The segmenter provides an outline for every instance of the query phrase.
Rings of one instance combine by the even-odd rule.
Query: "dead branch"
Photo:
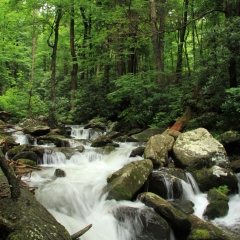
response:
[[[76,240],[77,239],[90,229],[92,226],[92,224],[91,224],[87,226],[81,230],[76,233],[72,235],[71,234],[71,239],[74,240]]]

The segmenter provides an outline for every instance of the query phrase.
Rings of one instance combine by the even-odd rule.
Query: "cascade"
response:
[[[50,211],[59,222],[66,227],[70,234],[73,234],[91,223],[93,226],[90,231],[86,232],[81,238],[83,240],[91,240],[95,239],[104,240],[135,240],[134,233],[139,232],[142,227],[140,219],[136,215],[136,219],[130,223],[127,217],[120,224],[113,215],[115,209],[123,204],[141,209],[147,206],[138,201],[134,203],[127,201],[117,202],[113,200],[109,201],[105,201],[106,195],[102,194],[102,190],[107,183],[106,180],[108,175],[130,162],[142,159],[141,157],[129,158],[132,149],[136,147],[136,143],[130,144],[126,143],[122,143],[118,149],[109,155],[105,155],[86,145],[85,150],[82,154],[77,152],[67,160],[65,155],[55,149],[49,148],[45,148],[42,166],[46,169],[42,171],[33,172],[31,178],[24,179],[30,186],[38,188],[35,193],[37,200]],[[66,172],[66,177],[58,178],[54,178],[54,172],[58,167]]]
[[[80,238],[83,240],[91,240],[95,239],[104,240],[132,240],[136,239],[134,233],[140,232],[143,224],[137,215],[131,222],[126,216],[123,222],[119,223],[114,216],[114,211],[121,206],[129,206],[141,209],[147,207],[140,202],[121,201],[119,202],[112,200],[106,201],[106,194],[101,193],[107,182],[107,176],[121,168],[123,166],[133,161],[141,160],[143,157],[128,158],[131,152],[139,143],[120,143],[119,148],[108,155],[106,155],[98,149],[90,147],[88,143],[84,144],[85,149],[83,153],[76,152],[68,158],[56,148],[46,147],[44,151],[42,166],[45,170],[33,172],[31,178],[25,177],[24,181],[28,183],[31,187],[37,187],[35,195],[38,201],[50,211],[57,220],[59,222],[66,227],[71,235],[90,224],[94,226]],[[192,201],[195,205],[193,213],[201,219],[208,202],[205,194],[201,193],[194,179],[190,173],[186,172],[187,182],[181,180],[183,188],[183,197]],[[239,195],[234,195],[230,197],[229,208],[230,206],[229,214],[223,218],[212,221],[221,228],[224,225],[239,232],[240,226],[235,223],[240,221],[238,214],[240,210],[240,200]],[[84,130],[79,126],[72,126],[72,131],[71,136],[75,139],[88,139],[90,136],[88,129]],[[164,178],[166,186],[168,190],[168,198],[172,200],[173,196],[172,184],[167,178]],[[59,168],[65,171],[67,177],[59,178],[54,177],[54,171]],[[22,135],[17,133],[16,138],[17,142],[21,142]],[[175,239],[172,230],[170,240]]]

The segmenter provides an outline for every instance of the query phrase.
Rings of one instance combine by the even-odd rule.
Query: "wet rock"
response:
[[[92,142],[91,147],[101,147],[107,145],[108,143],[112,143],[112,140],[108,137],[105,135],[101,135],[99,136],[94,140]]]
[[[17,161],[22,164],[25,164],[31,166],[36,166],[36,162],[33,161],[28,159],[18,159]]]
[[[133,225],[133,231],[132,235],[136,237],[136,239],[141,240],[162,240],[169,239],[170,233],[170,228],[167,222],[159,215],[154,211],[151,209],[146,207],[142,208],[136,208],[125,206],[121,206],[114,210],[114,214],[115,218],[119,221],[122,226],[128,228],[128,224],[130,221]]]
[[[167,201],[155,194],[150,192],[138,194],[138,199],[142,202],[147,206],[153,208],[159,215],[165,219],[172,228],[175,234],[175,236],[182,236],[183,238],[180,239],[186,239],[184,237],[188,236],[189,233],[192,225],[188,218],[188,215],[179,210],[175,208]]]
[[[138,147],[134,149],[133,149],[130,155],[130,157],[143,156],[145,147]]]
[[[54,176],[59,177],[65,177],[66,175],[65,171],[61,169],[56,169],[54,173]]]
[[[179,210],[180,210],[186,214],[190,214],[194,213],[194,203],[186,199],[182,198],[180,199],[168,200],[169,203],[175,208]]]
[[[161,197],[165,199],[177,199],[181,197],[183,192],[183,188],[181,182],[181,180],[169,174],[162,171],[153,171],[150,175],[148,181],[148,191],[156,194]]]
[[[208,199],[209,203],[207,206],[203,215],[208,219],[212,220],[219,217],[223,217],[223,216],[227,215],[229,208],[228,204],[229,200],[229,198],[224,194],[217,190],[218,189],[212,188],[214,189],[210,189],[208,193]]]
[[[124,200],[131,200],[136,193],[141,188],[151,172],[153,168],[153,166],[151,160],[146,159],[144,160],[143,160],[132,162],[110,175],[107,179],[108,184],[105,188],[105,192],[108,192],[108,196],[107,199]]]

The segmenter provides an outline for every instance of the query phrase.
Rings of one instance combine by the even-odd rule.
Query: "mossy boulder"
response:
[[[30,150],[28,151],[23,151],[15,155],[12,159],[12,160],[16,161],[20,159],[28,159],[34,161],[36,163],[38,162],[39,158],[39,156],[34,152]]]
[[[162,167],[168,165],[168,152],[171,150],[174,143],[174,138],[168,135],[159,134],[151,137],[150,138],[147,143],[144,152],[144,156],[146,159],[150,159],[152,160],[154,165]]]
[[[105,135],[101,135],[99,136],[95,139],[92,141],[91,147],[99,147],[106,146],[108,143],[112,143],[112,140],[108,137]]]
[[[208,199],[209,203],[204,213],[204,216],[211,220],[216,219],[214,218],[222,217],[226,215],[227,215],[229,208],[228,203],[229,199],[226,195],[219,191],[215,188],[211,189],[210,189],[208,193]]]
[[[18,159],[17,161],[22,164],[25,164],[31,166],[36,166],[36,162],[28,159]]]
[[[31,148],[32,147],[28,144],[22,144],[24,145],[15,146],[12,148],[8,150],[8,157],[11,159],[16,155],[24,151],[29,151]]]
[[[146,159],[138,161],[132,162],[110,175],[107,179],[108,184],[105,188],[105,192],[109,192],[108,193],[107,199],[124,200],[131,200],[134,196],[139,190],[147,179],[153,168],[153,166],[151,160]]]
[[[48,134],[43,136],[41,136],[37,137],[37,143],[42,142],[42,143],[46,142],[50,143],[50,142],[54,144],[57,147],[68,146],[69,144],[69,138],[68,140],[65,136],[51,133]]]
[[[55,219],[36,199],[33,194],[29,191],[27,187],[21,187],[21,194],[17,201],[10,198],[10,196],[4,198],[0,198],[0,206],[1,204],[0,213],[1,219],[0,234],[1,238],[9,240],[43,240],[50,239],[67,240],[71,240],[71,237],[65,228],[59,223]],[[0,168],[0,182],[4,182],[7,181]],[[3,225],[3,219],[5,223]]]
[[[150,137],[158,134],[162,134],[165,129],[159,128],[149,128],[137,134],[133,134],[132,137],[134,139],[139,142],[147,142],[150,138]]]
[[[168,200],[169,203],[175,208],[179,210],[180,210],[186,214],[190,214],[194,213],[194,203],[191,201],[187,199],[182,198],[178,199]]]
[[[186,237],[188,235],[191,228],[191,223],[188,218],[188,215],[177,209],[173,207],[170,203],[159,196],[153,193],[149,192],[145,192],[138,195],[138,199],[142,202],[147,206],[152,208],[162,217],[166,220],[173,230],[176,236],[181,236]]]
[[[203,192],[210,190],[212,188],[217,188],[222,185],[226,185],[229,189],[231,191],[232,191],[238,188],[238,181],[236,175],[230,170],[216,166],[215,166],[211,168],[205,168],[191,172],[197,183],[198,183],[199,189]]]
[[[203,221],[203,220],[194,215],[189,215],[189,221],[191,222],[191,226],[190,233],[187,237],[186,240],[230,240],[230,238],[227,234],[217,227],[210,222]]]

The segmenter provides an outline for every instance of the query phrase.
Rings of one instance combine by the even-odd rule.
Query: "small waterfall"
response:
[[[22,131],[18,131],[13,133],[12,132],[12,136],[17,143],[20,143],[20,145],[24,144],[28,144],[29,142],[27,137]]]
[[[201,193],[201,192],[197,184],[197,183],[193,177],[189,172],[185,172],[186,178],[187,176],[188,181],[191,185],[193,190],[196,195]]]
[[[171,177],[168,176],[163,174],[162,177],[163,175],[164,182],[166,187],[167,193],[166,199],[169,200],[173,199],[174,198],[173,195],[173,183]]]
[[[71,134],[70,136],[75,139],[94,139],[98,137],[98,136],[102,134],[102,132],[100,131],[95,130],[90,128],[88,129],[84,129],[84,126],[78,125],[66,125],[66,127],[70,127],[71,129]]]

